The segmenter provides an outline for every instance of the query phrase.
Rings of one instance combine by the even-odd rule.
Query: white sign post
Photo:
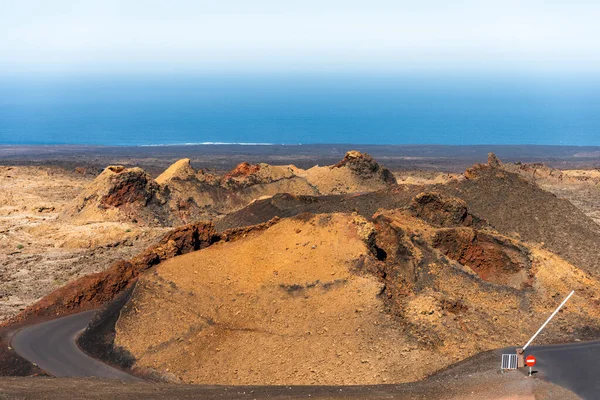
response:
[[[571,292],[550,316],[538,330],[530,339],[523,348],[516,348],[517,360],[517,368],[525,367],[524,352],[525,350],[539,334],[566,303],[574,293],[576,291],[571,291]]]
[[[522,349],[523,352],[539,334],[546,326],[550,321],[559,311],[561,309],[574,293],[575,291],[573,290],[558,307],[550,316],[546,321],[525,345]]]

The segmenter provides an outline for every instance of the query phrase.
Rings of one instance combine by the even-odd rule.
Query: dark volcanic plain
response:
[[[140,167],[156,176],[174,162],[183,158],[190,158],[193,167],[224,171],[230,170],[242,162],[256,163],[261,162],[275,165],[292,164],[305,169],[315,165],[330,165],[340,160],[349,149],[368,153],[388,168],[394,170],[415,170],[461,172],[473,164],[486,159],[488,152],[493,152],[505,162],[544,163],[555,168],[570,169],[600,166],[600,147],[516,145],[482,145],[460,146],[432,145],[378,145],[325,144],[317,145],[187,145],[132,147],[75,146],[71,145],[26,146],[0,146],[0,164],[7,165],[61,166],[69,168],[88,167],[98,172],[107,166],[115,164]]]

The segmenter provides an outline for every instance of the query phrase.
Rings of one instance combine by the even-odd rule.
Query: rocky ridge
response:
[[[305,170],[291,166],[274,166],[261,163],[253,165],[242,163],[228,173],[220,177],[192,168],[189,159],[182,159],[172,165],[154,180],[141,169],[112,166],[105,169],[96,179],[62,214],[64,219],[83,221],[105,220],[130,221],[149,225],[174,226],[202,219],[212,219],[239,209],[256,200],[280,193],[288,193],[294,195],[319,195],[337,193],[363,192],[383,189],[397,183],[390,171],[381,166],[367,154],[351,151],[339,164],[327,167],[315,167]]]
[[[569,201],[543,189],[533,182],[509,170],[505,166],[492,162],[488,164],[479,164],[467,170],[464,179],[451,182],[445,185],[435,185],[432,190],[442,191],[465,201],[473,213],[483,218],[499,232],[527,242],[538,244],[557,254],[578,267],[595,274],[600,274],[600,261],[589,249],[598,247],[600,243],[600,226]]]

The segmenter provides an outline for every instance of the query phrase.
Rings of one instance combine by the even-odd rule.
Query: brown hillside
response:
[[[529,254],[527,249],[505,238],[469,228],[455,228],[438,231],[433,240],[433,246],[451,259],[471,269],[482,279],[486,281],[514,287],[518,289],[527,287],[531,272]]]
[[[549,167],[543,164],[530,164],[516,163],[514,164],[504,164],[503,168],[512,172],[517,173],[526,179],[535,183],[543,189],[569,201],[580,209],[597,223],[600,223],[600,170],[596,169],[580,170],[561,170]]]
[[[514,173],[489,165],[477,165],[466,172],[468,179],[453,182],[443,186],[436,186],[436,190],[445,191],[465,201],[471,212],[487,221],[497,230],[507,235],[518,234],[522,240],[546,245],[548,249],[588,272],[600,273],[600,259],[594,254],[594,249],[600,248],[600,226],[567,200],[562,199]]]
[[[368,180],[376,177],[378,181],[389,184],[397,183],[390,171],[383,167],[378,163],[368,154],[364,153],[364,154],[357,151],[349,151],[340,162],[333,166],[333,168],[339,168],[346,167],[351,170],[354,174],[363,179]]]
[[[170,259],[156,267],[152,272],[143,274],[116,325],[115,345],[135,357],[135,367],[168,375],[175,380],[207,384],[368,384],[416,380],[479,351],[523,343],[570,288],[577,289],[577,296],[539,340],[564,340],[600,322],[600,315],[591,301],[600,298],[600,283],[548,251],[528,247],[489,229],[467,227],[437,228],[405,211],[387,211],[376,214],[372,223],[359,216],[346,214],[303,215],[283,220],[262,231],[251,232],[232,243],[219,242],[203,250]]]

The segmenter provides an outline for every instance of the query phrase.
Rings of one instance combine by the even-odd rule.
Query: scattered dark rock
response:
[[[423,192],[414,197],[408,209],[416,216],[435,226],[442,227],[470,226],[480,223],[479,219],[471,215],[468,211],[466,202],[458,198],[437,192]]]
[[[388,169],[383,167],[378,163],[368,154],[352,150],[353,151],[348,151],[343,159],[331,168],[336,168],[347,167],[351,170],[358,176],[363,179],[381,178],[386,184],[396,184],[396,180],[392,173]]]

